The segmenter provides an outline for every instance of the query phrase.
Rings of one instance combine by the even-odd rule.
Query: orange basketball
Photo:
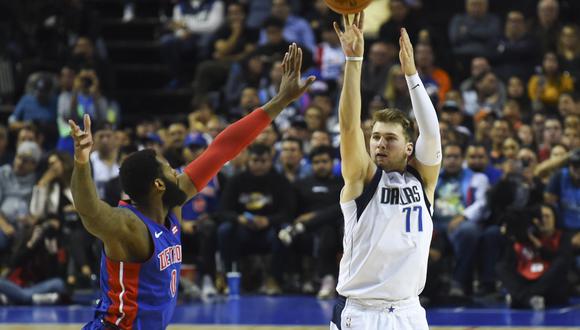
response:
[[[324,0],[328,7],[334,11],[340,14],[353,14],[364,10],[373,0]]]

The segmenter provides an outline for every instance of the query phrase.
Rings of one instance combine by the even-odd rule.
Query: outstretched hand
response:
[[[315,80],[315,76],[309,76],[305,82],[301,82],[301,78],[302,50],[294,43],[290,45],[288,50],[285,54],[282,64],[283,73],[280,85],[278,96],[283,103],[289,104],[299,98],[303,94],[305,93]]]
[[[333,25],[341,44],[345,56],[350,57],[359,57],[363,56],[364,50],[364,37],[362,32],[364,21],[364,12],[360,12],[355,14],[352,24],[347,14],[343,16],[344,33],[340,28],[338,22],[333,22]]]
[[[80,163],[88,163],[90,154],[93,144],[93,140],[91,130],[91,121],[89,115],[85,114],[83,119],[84,121],[84,130],[81,130],[79,126],[72,120],[68,120],[71,130],[71,135],[74,141],[74,156],[76,161]]]
[[[400,49],[399,55],[401,66],[403,71],[406,76],[411,76],[417,73],[414,57],[413,48],[408,34],[405,28],[401,28],[401,35],[399,39]]]

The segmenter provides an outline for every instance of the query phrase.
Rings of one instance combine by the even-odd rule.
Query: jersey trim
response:
[[[357,223],[360,218],[363,212],[368,204],[371,200],[375,193],[380,182],[382,176],[382,172],[383,172],[381,168],[377,166],[377,168],[373,177],[367,186],[363,190],[362,194],[354,200],[356,204],[357,210]]]
[[[122,329],[131,329],[138,312],[138,306],[137,302],[139,282],[139,276],[141,265],[134,263],[116,262],[106,258],[106,266],[108,278],[109,289],[107,295],[111,302],[104,320],[115,325]]]
[[[406,169],[409,172],[414,176],[416,177],[419,182],[420,183],[424,198],[427,209],[431,217],[433,216],[431,213],[431,204],[428,199],[425,191],[424,184],[424,183],[421,176],[417,170],[413,167],[408,165]]]

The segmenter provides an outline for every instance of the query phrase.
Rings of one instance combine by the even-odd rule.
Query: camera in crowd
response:
[[[504,235],[513,241],[523,244],[527,244],[531,243],[529,236],[531,234],[537,238],[540,234],[540,228],[534,223],[534,219],[542,220],[541,209],[538,207],[528,207],[526,208],[508,208],[505,213],[501,216],[500,221],[502,225]]]

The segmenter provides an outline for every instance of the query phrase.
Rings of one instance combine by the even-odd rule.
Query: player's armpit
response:
[[[434,165],[425,165],[419,161],[415,158],[413,158],[409,161],[409,165],[417,170],[421,176],[422,181],[423,180],[425,192],[430,203],[433,205],[434,201],[434,195],[437,182],[440,172],[441,167],[441,163]]]

